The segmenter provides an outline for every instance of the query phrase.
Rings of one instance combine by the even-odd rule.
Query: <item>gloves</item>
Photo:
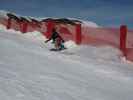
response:
[[[46,43],[50,40],[46,40],[45,43]]]

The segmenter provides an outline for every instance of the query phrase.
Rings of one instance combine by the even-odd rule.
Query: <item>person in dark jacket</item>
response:
[[[64,43],[64,40],[63,39],[55,29],[53,29],[52,32],[51,37],[47,40],[44,42],[46,43],[51,40],[53,40],[52,43],[54,43],[55,48],[56,50],[60,50],[65,49],[65,47],[63,43]]]

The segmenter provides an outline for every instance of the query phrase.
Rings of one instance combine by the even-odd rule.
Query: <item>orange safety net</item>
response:
[[[84,45],[92,45],[97,46],[110,45],[115,47],[119,49],[120,49],[120,28],[109,28],[97,27],[97,28],[86,26],[82,25],[84,26],[81,26],[81,44]],[[51,34],[51,32],[52,28],[56,28],[57,30],[64,39],[65,40],[70,40],[77,41],[77,27],[76,25],[62,24],[56,23],[52,23],[48,24],[47,22],[39,23],[30,22],[27,26],[27,32],[38,31],[39,31],[45,35],[46,36]],[[125,55],[127,59],[133,61],[133,30],[129,30],[127,31],[126,46],[126,50]],[[17,30],[21,30],[20,23],[14,20],[12,20],[11,24],[11,28]],[[7,25],[7,19],[0,19],[0,23]],[[79,28],[78,31],[80,31]]]

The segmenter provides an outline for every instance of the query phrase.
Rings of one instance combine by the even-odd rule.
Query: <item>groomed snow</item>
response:
[[[47,39],[38,32],[33,32],[25,34],[21,34],[20,32],[16,32],[12,30],[7,30],[2,26],[0,26],[0,100],[132,100],[133,96],[133,64],[131,64],[124,62],[119,58],[121,54],[119,50],[108,46],[99,48],[90,46],[78,46],[71,41],[66,42],[65,44],[68,48],[67,50],[60,52],[52,52],[48,50],[54,46],[50,42],[46,44],[43,42]]]

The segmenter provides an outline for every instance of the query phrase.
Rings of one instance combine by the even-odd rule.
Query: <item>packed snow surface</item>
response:
[[[68,49],[60,52],[52,52],[48,50],[54,46],[50,42],[46,44],[43,42],[47,39],[38,32],[33,32],[25,34],[11,30],[6,30],[3,25],[0,28],[0,100],[132,100],[133,96],[133,64],[121,60],[120,57],[121,54],[120,51],[112,47],[106,46],[102,47],[84,46],[77,46],[74,42],[70,41],[66,42],[65,45]]]

